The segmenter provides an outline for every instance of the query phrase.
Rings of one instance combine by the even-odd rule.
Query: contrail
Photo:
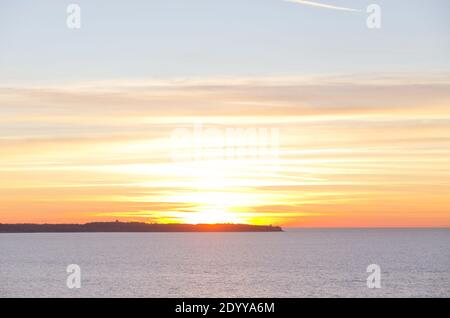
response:
[[[312,1],[300,0],[286,0],[284,1],[295,3],[307,5],[317,7],[330,9],[337,10],[348,11],[357,12],[362,10],[338,6],[322,3]]]

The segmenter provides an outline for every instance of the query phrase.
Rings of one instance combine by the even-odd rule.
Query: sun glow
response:
[[[200,223],[248,223],[248,220],[237,212],[234,212],[235,209],[250,206],[255,203],[256,198],[254,194],[235,192],[229,192],[224,190],[214,191],[203,189],[198,189],[197,191],[184,194],[175,195],[166,198],[166,202],[178,203],[187,202],[195,206],[192,211],[189,211],[177,213],[177,217],[184,223],[191,223],[195,224]]]
[[[207,210],[189,213],[182,217],[182,222],[192,224],[206,224],[227,223],[248,223],[243,219],[242,219],[237,215],[231,212],[215,209],[207,209]]]

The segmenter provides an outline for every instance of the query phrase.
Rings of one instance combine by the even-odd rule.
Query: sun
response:
[[[174,189],[157,197],[148,197],[148,202],[155,201],[164,203],[175,208],[158,213],[157,219],[162,222],[198,224],[213,223],[255,223],[255,215],[250,211],[252,207],[267,203],[270,198],[266,195],[254,190],[259,184],[257,180],[248,181],[249,169],[255,169],[255,165],[248,163],[223,160],[216,161],[205,161],[182,163],[171,163],[161,169],[164,173],[172,176],[175,182],[163,183],[165,187],[169,186]]]
[[[235,223],[233,224],[245,223],[245,221],[240,218],[236,214],[221,210],[216,210],[210,209],[212,210],[207,210],[189,213],[183,217],[183,223],[194,224],[208,224],[229,223]]]
[[[244,206],[248,204],[248,200],[246,200],[246,195],[242,193],[226,191],[203,191],[199,190],[188,193],[171,196],[170,201],[175,202],[187,202],[195,205],[194,211],[190,212],[184,212],[178,213],[178,217],[184,223],[196,224],[203,223],[246,223],[245,219],[237,213],[232,211],[234,207]]]

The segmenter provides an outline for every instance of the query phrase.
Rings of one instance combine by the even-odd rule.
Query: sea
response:
[[[249,297],[450,297],[450,229],[289,229],[283,232],[245,233],[74,233],[0,234],[0,297]]]

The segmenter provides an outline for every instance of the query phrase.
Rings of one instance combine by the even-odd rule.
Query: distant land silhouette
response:
[[[266,225],[232,224],[154,224],[135,222],[117,222],[95,222],[83,224],[0,224],[0,233],[64,233],[87,232],[283,232],[282,228],[278,226]]]

